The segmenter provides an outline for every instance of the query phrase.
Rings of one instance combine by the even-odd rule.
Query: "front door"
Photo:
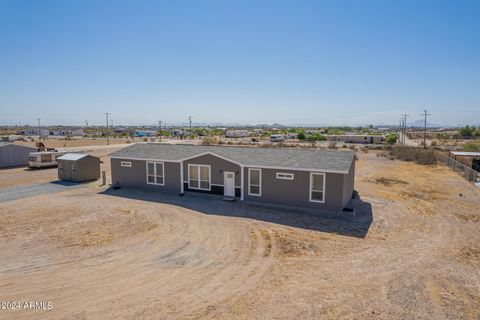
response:
[[[235,173],[233,172],[224,171],[224,195],[230,197],[234,197],[235,195]]]

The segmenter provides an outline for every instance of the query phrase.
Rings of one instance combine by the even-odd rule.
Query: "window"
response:
[[[41,162],[43,163],[47,162],[51,162],[52,160],[52,155],[50,154],[41,154]]]
[[[248,190],[248,194],[254,196],[261,196],[261,169],[255,169],[249,168],[248,173],[248,183],[249,181]]]
[[[310,200],[311,202],[315,202],[324,203],[325,201],[324,196],[325,198],[325,174],[321,173],[311,173],[310,176]]]
[[[207,190],[211,190],[210,183],[210,166],[206,165],[200,165],[188,164],[188,181],[190,189]]]
[[[147,162],[147,184],[165,185],[164,184],[164,164],[161,162]]]
[[[121,167],[131,167],[132,165],[132,163],[130,162],[125,161],[121,161]]]
[[[276,174],[276,178],[279,179],[290,180],[294,180],[294,174],[292,173],[285,173],[277,172]]]

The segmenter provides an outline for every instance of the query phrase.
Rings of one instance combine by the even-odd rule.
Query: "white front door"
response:
[[[235,173],[233,172],[225,171],[224,174],[224,194],[225,196],[234,197],[235,195]]]

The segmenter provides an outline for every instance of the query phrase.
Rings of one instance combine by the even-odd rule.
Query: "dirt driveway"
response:
[[[113,194],[95,185],[59,193],[0,203],[0,301],[53,301],[53,310],[0,310],[1,319],[199,319],[478,319],[480,315],[480,191],[444,167],[416,165],[361,153],[359,157],[356,184],[363,201],[373,207],[373,220],[366,235],[361,230],[362,226],[289,213],[243,207],[240,203],[229,204],[206,200],[194,211],[193,200],[170,200],[160,197],[155,201],[144,195]]]

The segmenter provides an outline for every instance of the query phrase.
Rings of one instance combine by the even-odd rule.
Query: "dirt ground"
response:
[[[114,196],[104,193],[105,189],[94,184],[87,187],[59,193],[0,203],[0,301],[52,301],[53,310],[0,310],[1,319],[341,319],[480,319],[480,191],[446,168],[439,166],[423,166],[360,153],[357,165],[356,187],[363,201],[372,205],[373,221],[365,238],[315,228],[316,224],[333,227],[341,222],[272,212],[258,214],[259,219],[229,213],[241,203],[228,204],[212,199],[202,204],[202,211],[187,205]],[[285,223],[274,223],[262,218],[269,215]]]

